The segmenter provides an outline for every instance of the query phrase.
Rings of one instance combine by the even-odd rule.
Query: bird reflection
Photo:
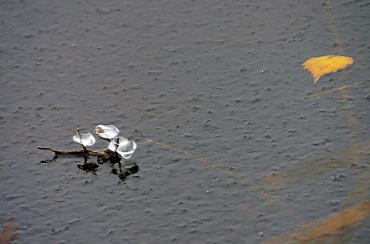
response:
[[[117,162],[118,168],[118,170],[113,163],[112,165],[111,163],[112,170],[111,168],[111,173],[117,175],[121,181],[125,181],[129,175],[137,173],[139,170],[139,169],[138,165],[134,162],[126,162],[123,164],[122,165],[120,161],[118,164]]]
[[[91,173],[96,174],[97,171],[99,166],[97,163],[93,162],[89,162],[87,161],[87,157],[85,156],[83,156],[84,160],[84,163],[82,164],[77,164],[77,167],[82,170],[86,172],[87,172]]]
[[[119,180],[123,182],[127,179],[129,175],[136,174],[139,170],[139,166],[133,161],[126,161],[122,163],[121,159],[117,153],[113,153],[111,154],[97,157],[96,162],[89,162],[87,156],[83,156],[84,162],[76,165],[81,170],[85,172],[95,174],[99,170],[99,166],[103,164],[108,164],[111,168],[111,173],[118,176]],[[48,164],[53,162],[58,159],[58,155],[54,154],[56,155],[51,159],[43,160],[39,162],[43,164]],[[66,155],[62,157],[67,157]]]

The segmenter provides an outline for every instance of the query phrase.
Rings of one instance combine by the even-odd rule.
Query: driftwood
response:
[[[90,172],[95,174],[99,167],[99,164],[109,163],[111,168],[112,168],[111,173],[117,175],[121,181],[125,181],[129,175],[137,173],[139,170],[139,166],[133,161],[122,161],[122,159],[129,159],[129,157],[121,156],[118,150],[120,137],[116,137],[119,131],[115,126],[111,125],[106,126],[100,125],[95,130],[99,137],[112,143],[116,146],[114,151],[107,148],[98,150],[87,149],[86,146],[92,146],[95,142],[95,138],[89,133],[84,133],[82,134],[79,128],[76,129],[76,133],[73,137],[74,141],[80,144],[82,148],[78,150],[78,149],[71,150],[61,149],[45,146],[38,146],[38,149],[48,151],[54,153],[54,158],[40,161],[41,164],[48,164],[53,162],[60,156],[66,156],[83,157],[85,161],[81,164],[77,164],[78,168],[86,172]],[[87,157],[96,157],[96,162],[89,162]],[[101,135],[105,130],[116,135]],[[133,147],[131,153],[136,150],[136,145],[134,141]],[[101,127],[107,127],[104,131]]]
[[[112,169],[112,173],[118,176],[121,181],[125,181],[129,175],[137,173],[139,170],[139,166],[135,162],[131,161],[121,163],[121,158],[118,154],[107,149],[101,150],[91,150],[84,147],[80,150],[65,150],[57,149],[49,147],[39,146],[38,149],[50,151],[54,153],[55,155],[53,159],[40,161],[40,163],[50,163],[56,160],[59,155],[68,155],[80,157],[84,157],[85,160],[83,164],[78,164],[77,167],[82,170],[88,172],[95,173],[99,166],[97,165],[106,162],[110,162]],[[87,162],[88,156],[97,157],[97,163]],[[118,169],[113,166],[118,163]]]
[[[49,147],[39,146],[38,149],[42,150],[46,150],[54,152],[57,155],[66,155],[85,156],[96,156],[94,157],[104,156],[108,154],[107,149],[103,150],[99,150],[97,151],[84,148],[81,150],[62,150]]]

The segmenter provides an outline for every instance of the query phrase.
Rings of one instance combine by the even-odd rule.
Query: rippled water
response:
[[[2,137],[0,144],[0,226],[13,216],[17,224],[16,243],[249,243],[288,241],[301,238],[307,242],[369,243],[370,225],[368,200],[369,196],[369,63],[369,1],[363,1],[258,1],[117,1],[21,1],[6,0],[0,2],[0,114]],[[120,128],[123,135],[138,142],[139,146],[133,157],[140,167],[140,172],[122,182],[107,164],[100,165],[95,174],[83,172],[78,166],[85,159],[62,157],[50,164],[39,164],[41,160],[52,159],[52,153],[37,150],[38,145],[72,149],[79,147],[71,139],[77,127],[92,132],[97,124],[113,124]],[[306,59],[315,56],[338,53],[353,57],[356,62],[345,70],[324,77],[314,86],[312,76],[300,66]],[[346,214],[341,227],[325,221],[329,217],[343,216],[347,208],[363,217],[354,220],[353,214]],[[97,147],[104,147],[106,143],[99,141]],[[315,228],[329,233],[315,232]]]

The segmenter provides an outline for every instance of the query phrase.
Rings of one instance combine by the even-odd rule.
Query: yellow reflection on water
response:
[[[305,225],[275,238],[262,242],[263,244],[302,243],[323,243],[317,241],[326,239],[340,231],[355,225],[369,218],[370,216],[370,200],[365,201],[365,202],[346,208],[318,221]],[[342,235],[342,238],[349,238],[348,235]]]
[[[266,189],[272,189],[270,190],[280,189],[288,186],[288,185],[302,181],[309,176],[317,176],[339,167],[345,167],[356,166],[362,162],[366,160],[370,159],[370,141],[365,143],[354,143],[340,150],[323,155],[315,159],[308,160],[277,171],[264,178],[263,182]]]

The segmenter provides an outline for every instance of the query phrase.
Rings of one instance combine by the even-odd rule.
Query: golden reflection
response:
[[[348,146],[338,151],[326,154],[316,159],[308,160],[274,172],[268,176],[263,179],[264,184],[266,189],[280,189],[286,187],[290,184],[304,180],[308,176],[317,176],[323,174],[336,168],[341,167],[357,166],[366,160],[370,159],[370,141],[365,143],[352,143]]]
[[[349,228],[369,218],[370,216],[370,200],[367,201],[339,211],[320,220],[303,226],[270,240],[264,241],[261,243],[266,244],[273,244],[302,243],[300,244],[309,243],[322,243],[317,241],[320,238],[326,237],[330,235],[335,235],[339,231]]]
[[[320,97],[320,96],[336,92],[342,92],[344,89],[346,94],[348,89],[349,88],[353,87],[362,83],[369,82],[368,80],[363,80],[361,81],[356,81],[349,84],[342,84],[336,87],[331,89],[327,89],[325,90],[319,91],[309,96],[310,97]]]

